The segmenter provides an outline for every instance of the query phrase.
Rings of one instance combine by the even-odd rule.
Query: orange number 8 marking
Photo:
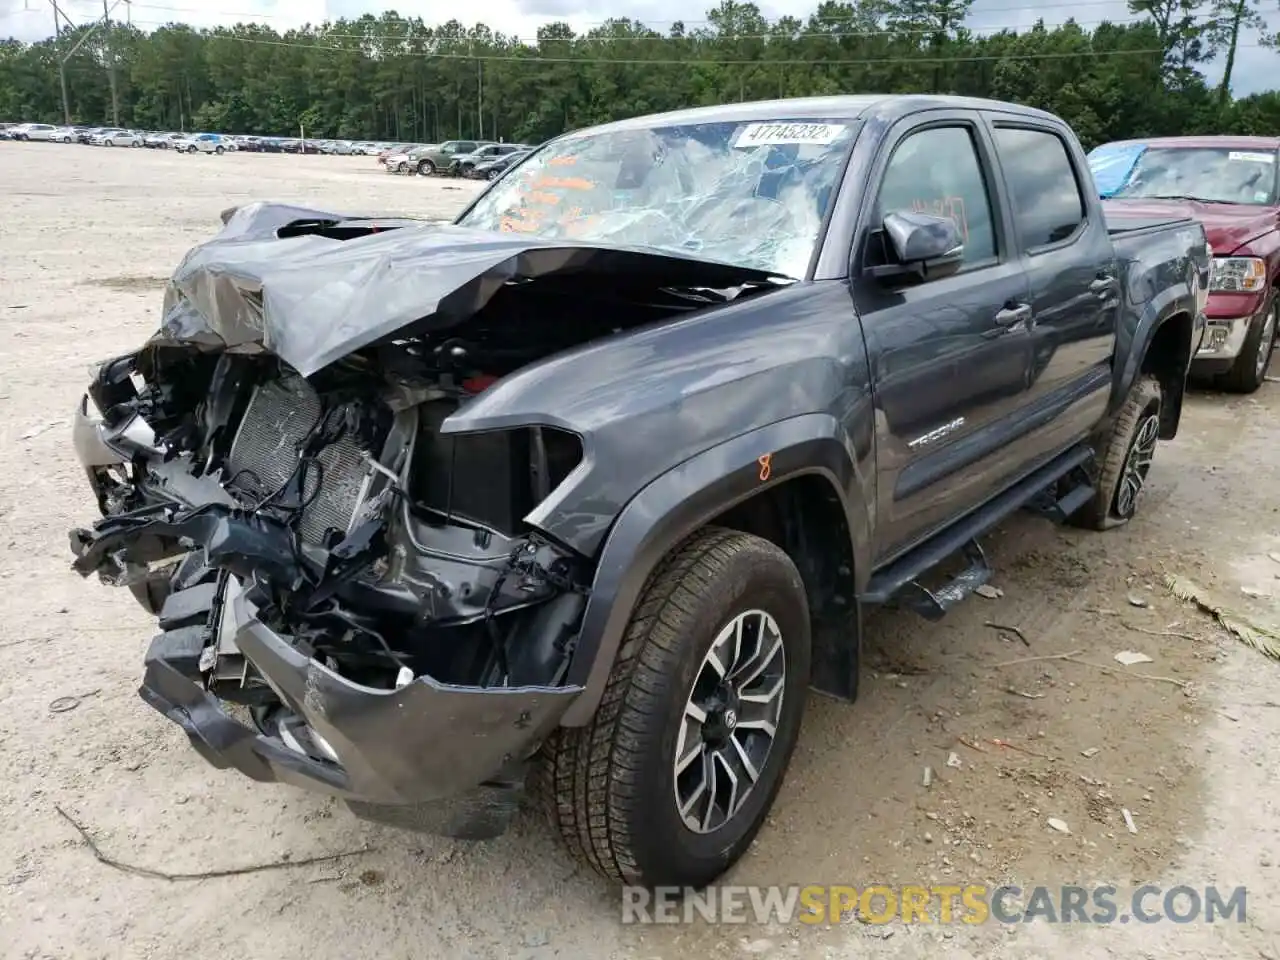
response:
[[[759,481],[764,482],[770,478],[771,472],[771,464],[772,454],[766,454],[758,458],[759,470]]]

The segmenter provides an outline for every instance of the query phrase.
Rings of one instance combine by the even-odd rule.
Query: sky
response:
[[[282,30],[341,17],[353,17],[393,9],[401,16],[421,16],[426,23],[445,21],[459,9],[430,0],[214,0],[106,0],[114,18],[128,19],[143,29],[152,29],[166,22],[179,21],[198,26],[230,25],[239,22],[257,22]],[[589,29],[607,15],[637,19],[664,33],[672,21],[680,19],[694,28],[706,14],[684,0],[616,0],[605,9],[592,0],[468,0],[464,23],[480,22],[511,37],[534,38],[538,27],[553,20],[565,21],[578,30]],[[1042,17],[1051,27],[1072,16],[1087,30],[1104,20],[1119,22],[1131,19],[1125,0],[975,0],[968,26],[976,31],[1026,28]],[[1280,53],[1258,46],[1258,36],[1242,36],[1234,73],[1233,92],[1239,97],[1280,85]],[[54,33],[54,15],[50,0],[0,0],[0,37],[11,36],[26,41],[40,40]],[[790,15],[806,17],[817,7],[816,0],[756,0],[768,19]],[[59,0],[60,7],[79,25],[103,14],[102,0]],[[1265,3],[1271,32],[1280,29],[1280,4]],[[1212,83],[1220,78],[1222,64],[1210,64],[1205,72]]]

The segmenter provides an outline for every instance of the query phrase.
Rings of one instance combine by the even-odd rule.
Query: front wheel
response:
[[[216,155],[223,155],[225,151],[222,146],[217,146],[214,151]]]
[[[722,528],[705,528],[676,548],[653,573],[634,609],[596,715],[585,728],[560,728],[544,746],[537,760],[535,790],[570,853],[609,880],[653,886],[706,886],[734,864],[752,843],[775,799],[797,738],[808,686],[811,654],[808,602],[800,575],[791,559],[775,545],[758,537]]]
[[[487,180],[496,180],[501,173],[497,170],[491,170],[487,172]]]
[[[1222,378],[1222,386],[1230,392],[1247,394],[1255,392],[1263,383],[1274,350],[1280,317],[1280,294],[1276,294],[1265,312],[1252,319],[1239,355],[1232,367]]]
[[[1071,518],[1073,524],[1104,531],[1125,524],[1135,515],[1143,492],[1159,438],[1162,391],[1159,381],[1152,376],[1141,376],[1133,384],[1123,405],[1095,446],[1099,460],[1094,499]]]

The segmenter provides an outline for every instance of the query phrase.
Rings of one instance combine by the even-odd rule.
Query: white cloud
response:
[[[107,0],[116,5],[111,16],[150,29],[173,20],[207,27],[255,20],[281,31],[331,19],[381,13],[390,6],[402,17],[421,17],[427,23],[440,22],[444,16],[454,15],[467,24],[482,23],[509,36],[533,38],[538,28],[553,20],[563,20],[579,31],[598,24],[607,13],[590,0],[471,0],[462,8],[444,7],[434,0],[198,0]],[[974,30],[1025,29],[1042,17],[1052,27],[1072,16],[1087,30],[1104,20],[1122,22],[1134,20],[1124,0],[976,0],[969,23]],[[10,35],[26,41],[42,39],[53,33],[53,11],[49,0],[0,0],[0,36]],[[1245,35],[1238,53],[1234,85],[1237,96],[1276,87],[1280,53],[1257,46],[1258,36]],[[677,18],[692,26],[705,22],[705,6],[692,7],[677,0],[628,0],[607,12],[638,19],[663,32]],[[816,7],[816,0],[759,0],[760,7],[770,19],[785,16],[808,17]],[[102,16],[102,0],[59,0],[59,5],[78,25]],[[1219,80],[1222,64],[1210,64],[1205,72],[1212,83]],[[1268,9],[1271,32],[1280,29],[1280,16]],[[715,0],[704,0],[709,8]]]

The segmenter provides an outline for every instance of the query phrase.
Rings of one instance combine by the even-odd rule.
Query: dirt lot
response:
[[[499,841],[476,846],[361,824],[337,804],[206,767],[175,727],[144,706],[134,693],[151,624],[128,595],[70,573],[66,529],[92,519],[93,506],[70,449],[66,420],[94,361],[137,344],[155,328],[163,281],[187,247],[213,232],[221,209],[249,199],[278,199],[362,212],[451,215],[475,186],[384,176],[371,158],[216,157],[2,142],[0,161],[0,623],[0,955],[14,958],[296,956],[585,958],[884,957],[1280,957],[1280,838],[1277,834],[1280,666],[1236,641],[1164,590],[1165,573],[1186,575],[1261,622],[1280,623],[1280,387],[1269,382],[1253,399],[1198,393],[1190,400],[1179,439],[1161,448],[1141,518],[1119,532],[1086,535],[1020,516],[990,541],[1002,598],[973,600],[936,627],[904,615],[877,615],[868,623],[872,663],[860,702],[852,708],[816,699],[772,822],[729,880],[738,883],[974,883],[1248,886],[1248,923],[1091,927],[1037,923],[1014,926],[622,926],[618,895],[572,865],[531,813]],[[58,807],[85,825],[106,857],[177,873],[219,869],[368,848],[349,860],[179,883],[127,874],[99,862]],[[1122,649],[1147,653],[1154,663],[1124,669],[1112,659]],[[1077,651],[1077,659],[1001,663]],[[1127,831],[1120,808],[1131,811],[1138,833]],[[1070,835],[1049,828],[1049,817],[1066,821]],[[1025,643],[992,622],[1020,628]]]

